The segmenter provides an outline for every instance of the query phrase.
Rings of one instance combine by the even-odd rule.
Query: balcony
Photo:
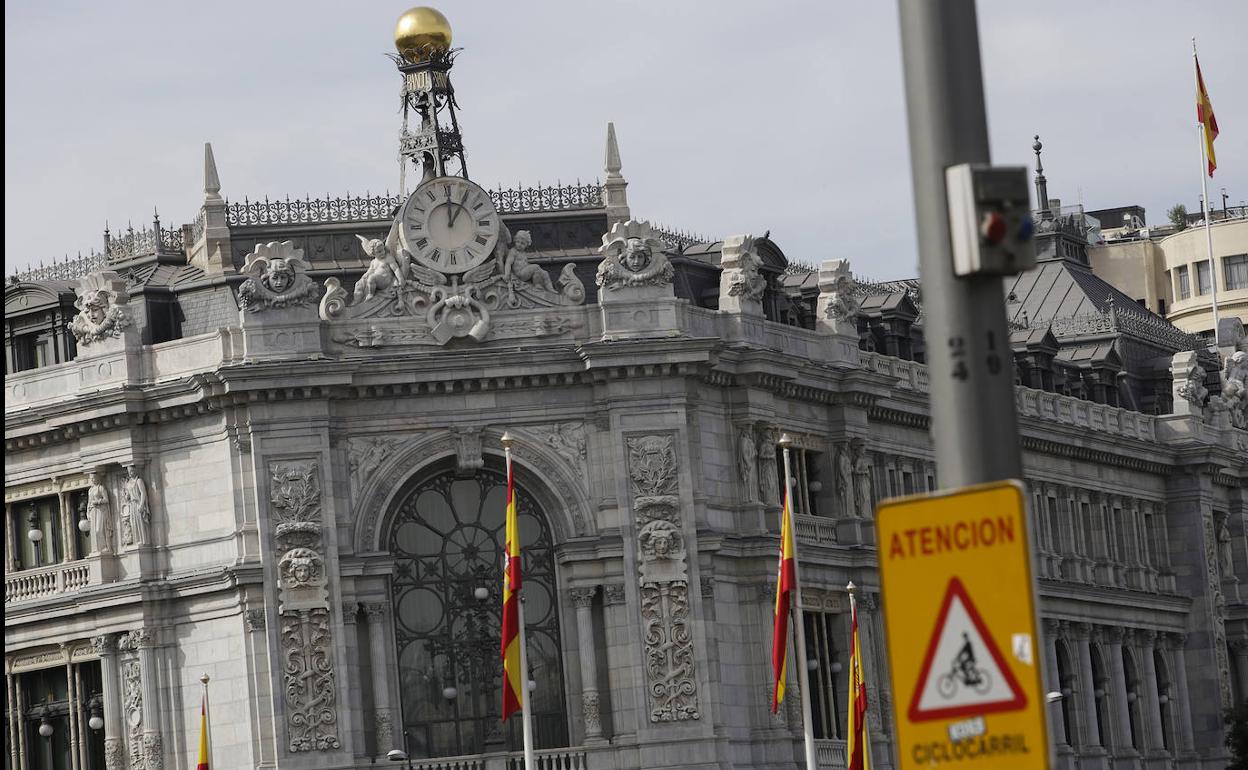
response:
[[[521,752],[498,752],[500,753],[481,754],[425,759],[413,759],[409,762],[395,762],[394,767],[399,768],[417,770],[524,770],[523,756]],[[536,770],[584,770],[588,767],[585,749],[577,748],[535,750]]]
[[[847,741],[836,739],[816,739],[815,744],[817,765],[820,770],[841,770],[847,767]]]
[[[826,517],[798,514],[795,518],[795,532],[798,540],[807,543],[835,545],[838,541],[837,537],[837,520]]]
[[[84,588],[91,583],[90,572],[90,563],[86,561],[76,561],[9,573],[5,574],[5,605],[23,601],[52,597]]]

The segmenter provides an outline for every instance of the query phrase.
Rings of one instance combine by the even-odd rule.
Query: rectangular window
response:
[[[1224,289],[1248,289],[1248,254],[1241,254],[1223,258],[1224,272]]]
[[[60,562],[62,553],[60,515],[58,497],[52,496],[16,503],[11,506],[12,525],[18,548],[15,557],[17,569],[30,569]],[[36,541],[30,538],[30,534],[37,530],[39,534]]]
[[[1196,263],[1197,287],[1197,292],[1200,296],[1211,292],[1210,270],[1210,266],[1208,261]]]
[[[1177,284],[1177,292],[1179,299],[1188,299],[1191,295],[1189,272],[1188,266],[1184,265],[1176,268],[1175,273]]]
[[[837,675],[843,667],[848,667],[848,654],[843,664],[837,660],[837,641],[843,638],[849,623],[849,613],[839,614],[805,611],[803,615],[803,628],[808,657],[812,662],[807,669],[811,687],[812,725],[816,739],[842,739],[840,728],[841,722],[840,703],[843,679]],[[837,618],[844,618],[843,629],[837,630]],[[796,697],[796,692],[791,689],[789,697]]]

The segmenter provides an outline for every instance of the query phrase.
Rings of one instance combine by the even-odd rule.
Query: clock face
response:
[[[417,262],[442,273],[461,273],[479,265],[489,258],[496,244],[499,230],[499,217],[487,192],[471,181],[451,176],[433,179],[420,185],[407,200],[400,212],[401,232],[405,247]]]

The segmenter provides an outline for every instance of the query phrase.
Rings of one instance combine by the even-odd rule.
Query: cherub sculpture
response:
[[[374,295],[394,286],[402,288],[408,265],[399,243],[399,221],[397,217],[385,240],[377,239],[368,239],[357,234],[366,256],[370,257],[370,262],[365,272],[355,286],[354,301],[358,303],[372,299]]]
[[[511,248],[508,249],[503,268],[503,279],[510,281],[514,280],[527,283],[537,288],[553,293],[555,290],[548,273],[538,265],[531,263],[525,253],[532,245],[532,237],[528,230],[518,230],[514,236]]]

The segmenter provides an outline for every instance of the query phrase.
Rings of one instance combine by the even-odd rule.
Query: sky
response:
[[[917,275],[917,254],[896,3],[890,0],[738,2],[734,0],[477,2],[438,0],[462,52],[453,71],[470,176],[486,188],[602,178],[606,123],[615,121],[633,218],[716,237],[768,231],[790,259],[810,262],[849,257],[856,273],[881,280]],[[395,22],[407,4],[376,1],[181,2],[5,0],[5,271],[102,247],[103,229],[150,222],[156,208],[165,228],[193,220],[202,201],[202,143],[211,141],[227,199],[379,192],[398,188],[399,77],[389,59]],[[1221,130],[1210,196],[1218,205],[1225,187],[1232,206],[1248,200],[1248,93],[1242,49],[1248,6],[1241,0],[1099,2],[979,0],[979,28],[992,158],[996,164],[1033,164],[1032,135],[1041,134],[1050,195],[1094,209],[1138,203],[1157,224],[1175,202],[1197,211],[1200,191],[1191,37],[1199,39],[1202,70]]]

